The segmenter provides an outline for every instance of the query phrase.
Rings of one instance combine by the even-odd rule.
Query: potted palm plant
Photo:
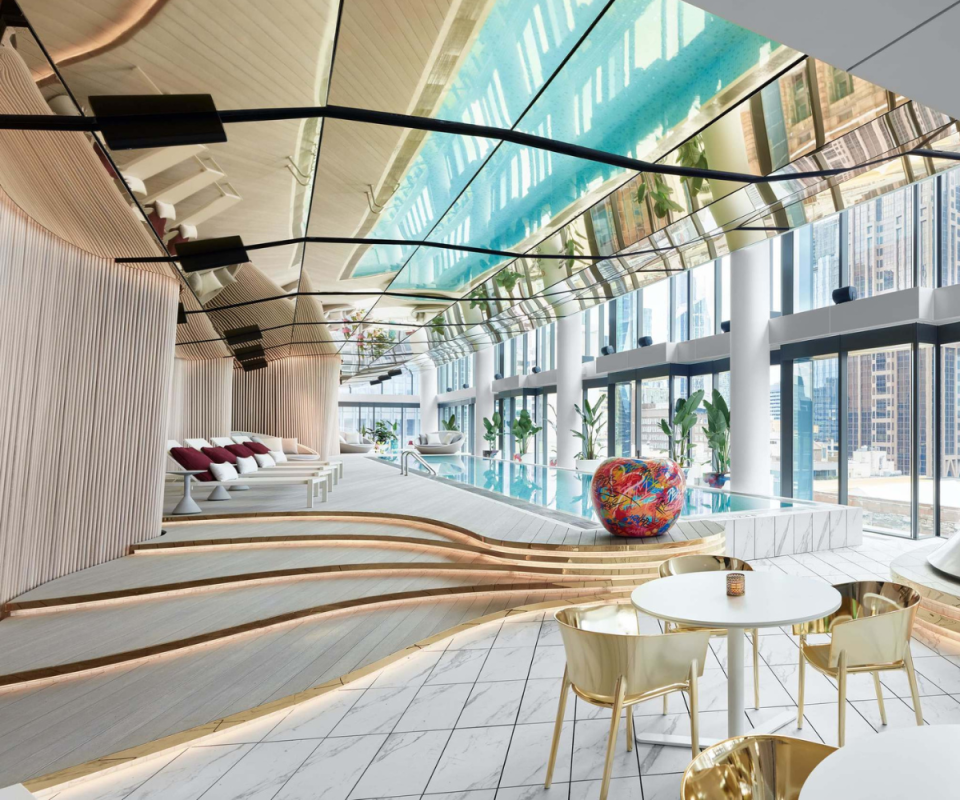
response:
[[[518,446],[519,461],[526,463],[535,463],[535,455],[528,452],[530,441],[537,434],[542,431],[542,427],[535,426],[531,418],[529,413],[526,409],[522,409],[512,423],[511,431],[517,442]]]
[[[572,430],[573,435],[583,440],[581,453],[578,457],[576,466],[577,470],[584,472],[594,472],[603,459],[600,452],[601,437],[605,428],[604,409],[606,398],[605,393],[591,406],[589,400],[585,399],[583,409],[575,403],[574,407],[582,422],[582,430]]]
[[[693,462],[693,456],[694,446],[690,438],[690,433],[697,421],[697,410],[704,396],[703,390],[699,390],[686,399],[682,398],[677,399],[674,410],[674,416],[672,422],[662,418],[660,424],[661,428],[667,436],[670,443],[674,459],[686,474]]]
[[[711,467],[713,471],[705,474],[704,479],[709,486],[716,488],[722,488],[729,479],[730,459],[730,412],[726,402],[719,390],[714,389],[712,395],[713,402],[704,401],[704,405],[707,411],[707,424],[705,429],[708,445],[711,450]]]
[[[389,449],[398,439],[397,434],[398,426],[397,422],[389,423],[384,420],[377,420],[372,430],[363,427],[362,434],[365,436],[373,439],[376,451],[382,453]]]
[[[451,414],[451,416],[447,419],[441,418],[441,426],[444,431],[459,432],[455,414]]]
[[[502,417],[498,412],[494,412],[492,419],[484,417],[483,422],[485,428],[485,432],[483,438],[490,445],[489,449],[483,450],[482,455],[486,458],[492,458],[496,456],[499,451],[497,447],[498,441],[503,432],[502,423]]]

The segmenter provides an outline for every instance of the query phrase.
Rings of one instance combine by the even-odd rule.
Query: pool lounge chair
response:
[[[355,454],[357,453],[364,454],[370,453],[375,447],[375,443],[367,437],[355,431],[339,431],[340,453]]]
[[[299,442],[296,438],[288,439],[255,433],[237,432],[231,432],[228,437],[217,437],[217,440],[230,439],[233,443],[242,444],[252,441],[263,443],[272,451],[278,450],[284,453],[290,466],[298,465],[303,466],[316,464],[336,466],[340,477],[342,477],[344,469],[342,461],[326,459],[322,459],[317,452]]]
[[[462,433],[458,431],[444,431],[424,434],[419,435],[418,444],[414,445],[417,451],[423,455],[453,455],[459,453],[465,441]]]

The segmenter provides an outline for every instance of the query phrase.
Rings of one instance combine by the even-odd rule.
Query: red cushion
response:
[[[238,457],[248,458],[253,457],[254,453],[247,446],[238,444],[232,444],[225,447],[226,450]]]
[[[246,442],[242,445],[256,454],[267,455],[271,451],[262,443],[250,441],[252,442]]]
[[[193,448],[180,447],[170,449],[170,454],[176,462],[186,470],[208,470],[210,465],[213,463],[210,457]],[[213,475],[208,471],[206,471],[194,476],[197,480],[205,482],[214,480]]]
[[[200,451],[206,455],[215,463],[227,463],[236,464],[237,460],[237,456],[223,447],[205,447]]]

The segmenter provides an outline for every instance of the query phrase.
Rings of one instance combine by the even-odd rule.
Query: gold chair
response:
[[[686,769],[681,784],[681,800],[797,800],[802,786],[815,767],[837,749],[827,745],[802,739],[773,735],[733,737],[704,750]]]
[[[599,800],[606,800],[621,713],[626,707],[627,727],[627,750],[633,750],[634,733],[632,705],[679,690],[689,693],[693,756],[698,754],[697,678],[702,674],[710,633],[703,631],[650,635],[640,635],[637,614],[631,606],[622,603],[564,608],[556,614],[566,654],[566,664],[544,788],[551,786],[569,688],[587,703],[612,709],[611,725]]]
[[[924,725],[915,673],[910,648],[911,633],[920,599],[919,593],[909,587],[890,582],[874,581],[861,581],[835,585],[842,598],[841,607],[828,617],[793,626],[793,634],[800,636],[798,711],[798,728],[803,722],[805,664],[809,663],[817,671],[837,681],[839,699],[838,744],[843,747],[845,736],[845,715],[847,674],[872,672],[882,724],[887,724],[879,672],[904,668],[908,677],[913,700],[917,725]],[[831,640],[828,644],[812,645],[806,642],[807,634],[831,634]]]
[[[750,564],[743,560],[727,556],[695,555],[687,555],[673,558],[661,563],[659,570],[660,577],[692,573],[715,571],[752,571]],[[760,708],[759,635],[757,628],[750,631],[753,645],[753,671],[755,708]],[[712,637],[726,637],[727,629],[717,628],[706,629],[664,621],[664,632],[675,631],[708,630]],[[663,712],[667,714],[666,698]]]

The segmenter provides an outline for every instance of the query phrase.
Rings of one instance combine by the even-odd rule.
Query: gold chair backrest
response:
[[[752,567],[745,561],[731,556],[707,555],[695,554],[675,557],[661,563],[659,570],[659,577],[668,577],[673,575],[717,571],[752,571]]]
[[[815,767],[837,748],[807,740],[773,735],[737,737],[723,741],[705,750],[689,764],[683,776],[681,787],[681,800],[797,800],[801,787]]]
[[[698,663],[698,676],[702,674],[710,633],[706,632],[673,633],[654,635],[640,635],[636,613],[632,607],[620,603],[562,609],[556,614],[566,654],[568,677],[578,690],[603,703],[612,702],[620,676],[626,679],[627,697],[640,695],[662,687],[684,683],[689,678],[691,662],[696,659]]]
[[[917,609],[916,605],[906,608],[900,608],[875,615],[840,621],[833,624],[828,666],[837,668],[841,653],[846,653],[846,668],[875,664],[894,664],[902,661],[909,642]]]
[[[904,609],[919,606],[920,596],[913,588],[888,581],[854,581],[833,586],[841,594],[841,606],[832,614],[826,617],[808,622],[794,625],[792,629],[794,635],[825,633],[831,633],[834,626],[848,620],[858,620],[862,618],[894,612],[898,609]]]

